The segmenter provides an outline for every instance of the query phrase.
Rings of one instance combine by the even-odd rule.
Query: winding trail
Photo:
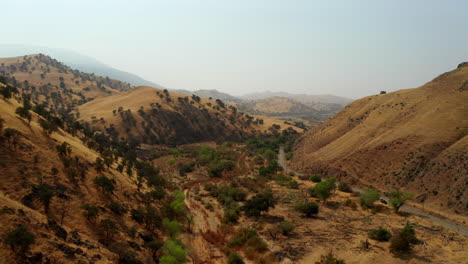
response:
[[[414,215],[425,219],[435,224],[442,226],[462,235],[468,236],[468,227],[464,225],[456,223],[445,218],[433,215],[414,207],[407,205],[403,205],[400,209],[400,211],[406,213]],[[284,171],[288,173],[292,173],[297,176],[304,175],[300,173],[293,170],[287,166],[284,149],[281,146],[279,150],[278,160],[279,166],[283,167]],[[384,200],[388,203],[389,201],[388,197],[383,196],[380,198]],[[353,191],[361,192],[364,190],[353,188]]]

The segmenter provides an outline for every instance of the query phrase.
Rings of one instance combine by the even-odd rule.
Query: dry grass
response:
[[[320,173],[338,177],[343,176],[346,180],[365,185],[372,185],[385,190],[396,187],[403,187],[407,190],[414,192],[419,201],[426,200],[425,207],[446,212],[450,208],[465,216],[468,196],[464,183],[468,180],[468,173],[465,166],[466,158],[468,123],[466,108],[468,93],[458,89],[468,78],[468,68],[464,67],[445,74],[418,88],[402,90],[386,94],[370,96],[353,102],[329,121],[307,132],[297,143],[291,165],[297,169],[311,173]]]

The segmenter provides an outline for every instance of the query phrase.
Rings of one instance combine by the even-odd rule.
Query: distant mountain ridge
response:
[[[206,98],[210,98],[210,97],[215,100],[219,99],[223,101],[241,101],[241,99],[237,97],[230,95],[231,94],[221,92],[215,89],[207,90],[209,89],[202,89],[193,91],[185,90],[179,89],[181,90],[172,90],[175,92],[181,93],[183,94],[190,95],[194,94],[201,97]]]
[[[149,86],[161,89],[166,89],[162,86],[144,79],[141,77],[131,73],[116,69],[101,62],[93,58],[70,50],[28,45],[8,45],[4,44],[0,46],[0,57],[15,57],[41,53],[49,56],[61,62],[70,67],[83,72],[92,73],[99,76],[107,77],[129,83],[134,86],[143,86],[141,85]]]
[[[353,101],[353,99],[333,95],[325,94],[321,95],[299,94],[295,94],[284,92],[280,92],[264,91],[262,92],[258,92],[247,94],[240,96],[240,98],[248,100],[252,100],[263,99],[270,97],[281,97],[290,98],[300,102],[304,104],[318,104],[316,103],[325,104],[337,104],[345,106]]]

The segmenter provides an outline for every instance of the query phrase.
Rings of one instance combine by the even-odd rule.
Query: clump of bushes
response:
[[[295,227],[294,223],[287,221],[283,221],[278,224],[278,231],[282,233],[282,234],[286,236],[290,234],[295,228]]]
[[[234,253],[230,253],[228,258],[228,262],[226,263],[231,264],[244,264],[245,262],[243,260],[237,253],[233,252]]]
[[[380,227],[380,228],[372,230],[368,232],[368,236],[372,239],[379,241],[389,241],[392,236],[392,235],[387,229]]]
[[[419,241],[416,237],[414,229],[412,225],[407,224],[399,233],[395,235],[391,241],[390,248],[390,252],[395,253],[409,252],[412,248],[412,245],[417,243]]]
[[[351,186],[346,182],[340,182],[338,185],[338,190],[344,192],[348,192],[348,193],[352,192]]]
[[[360,203],[363,207],[368,208],[373,208],[374,206],[374,202],[378,201],[380,197],[380,192],[377,190],[369,188],[362,194],[361,195],[360,199]]]
[[[336,188],[336,179],[334,178],[329,178],[324,181],[319,182],[315,187],[308,190],[310,195],[318,198],[325,202],[331,197],[332,193]]]
[[[19,225],[16,229],[9,231],[6,235],[4,239],[4,242],[9,245],[11,249],[17,253],[17,254],[22,255],[26,254],[29,250],[30,246],[34,244],[35,242],[35,237],[36,237],[33,233],[29,232],[25,226],[21,225]]]
[[[271,189],[268,189],[264,191],[259,193],[254,196],[249,200],[247,200],[241,208],[245,213],[248,216],[260,216],[262,212],[267,212],[270,208],[274,208],[276,203],[272,192]]]
[[[313,202],[300,202],[295,204],[294,209],[295,210],[302,213],[307,217],[312,217],[310,216],[314,215],[318,214],[319,210],[319,206],[317,203]]]
[[[279,185],[287,187],[293,189],[298,189],[299,187],[298,182],[296,181],[290,176],[285,175],[281,174],[278,174],[273,176],[273,180],[275,180]]]
[[[112,193],[115,189],[115,180],[107,178],[108,177],[102,176],[97,176],[93,181],[96,186],[100,187],[104,190],[110,193]]]
[[[317,264],[345,264],[345,261],[334,256],[335,255],[331,252],[328,253],[324,255],[321,255],[320,260],[314,263]]]
[[[263,252],[267,250],[268,250],[268,246],[264,240],[259,236],[256,229],[250,228],[244,228],[239,231],[239,233],[230,240],[229,245],[231,247],[240,246],[244,246],[252,248],[257,251],[259,252]]]
[[[308,178],[313,182],[317,183],[321,182],[321,176],[317,174],[313,174],[315,175],[312,175]]]

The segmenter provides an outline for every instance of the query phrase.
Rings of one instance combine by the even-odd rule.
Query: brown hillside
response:
[[[279,133],[288,127],[284,122],[270,119],[257,118],[239,113],[235,107],[227,106],[221,100],[214,101],[194,96],[190,96],[149,87],[138,87],[130,91],[99,99],[94,100],[83,105],[78,108],[82,120],[89,122],[97,128],[107,132],[116,138],[125,137],[141,143],[158,144],[179,144],[212,140],[237,140],[248,136]]]
[[[69,67],[48,56],[40,54],[34,55],[27,55],[20,57],[4,58],[0,58],[0,76],[4,76],[8,78],[10,83],[17,87],[34,94],[33,98],[37,101],[45,101],[46,97],[56,97],[61,95],[65,103],[69,105],[73,104],[77,105],[96,98],[108,96],[132,88],[129,84],[119,81],[87,73],[80,72]]]
[[[121,241],[130,243],[145,244],[139,237],[129,238],[126,232],[134,225],[137,234],[144,230],[143,226],[135,225],[129,214],[119,215],[109,210],[109,204],[113,202],[119,204],[127,211],[138,208],[143,201],[138,195],[135,173],[128,175],[117,170],[117,163],[123,160],[118,158],[102,171],[95,170],[95,160],[102,155],[85,145],[79,136],[73,136],[61,129],[48,136],[37,122],[43,118],[31,111],[32,119],[29,123],[15,114],[15,109],[22,104],[13,98],[8,100],[0,98],[0,115],[2,128],[0,132],[0,233],[3,239],[7,231],[12,230],[21,224],[36,235],[36,241],[27,259],[19,259],[5,243],[0,248],[0,263],[117,263],[118,256],[108,249],[109,241],[100,224],[102,220],[108,219],[117,224],[117,232],[112,234],[112,241]],[[107,193],[93,183],[94,179],[99,176],[104,176],[114,181],[116,188],[112,193]],[[41,201],[41,193],[38,188],[43,183],[55,193],[50,202],[49,210],[45,213],[45,207]],[[98,219],[93,220],[86,219],[82,208],[85,204],[96,205],[99,209]],[[55,147],[65,142],[69,147],[69,153],[61,156]],[[7,136],[8,129],[14,129],[21,133],[16,136]],[[137,254],[143,255],[149,254],[145,249]],[[142,190],[148,190],[147,184],[143,184]]]
[[[305,134],[296,144],[294,157],[291,162],[292,167],[308,172],[319,172],[329,176],[335,176],[351,181],[378,187],[384,190],[398,187],[414,192],[417,202],[424,202],[433,209],[443,209],[450,208],[466,216],[468,203],[467,187],[468,181],[467,154],[468,141],[467,137],[468,127],[466,82],[468,82],[468,67],[461,65],[456,69],[441,75],[430,82],[418,88],[402,90],[387,94],[371,96],[355,101],[327,122]]]

